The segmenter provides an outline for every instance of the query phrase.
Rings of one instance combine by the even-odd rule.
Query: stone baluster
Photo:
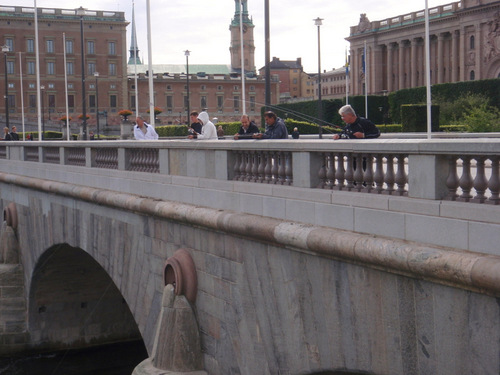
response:
[[[328,154],[326,153],[321,153],[321,156],[322,164],[319,170],[318,175],[319,182],[317,187],[321,189],[325,188],[326,184],[326,174],[328,159]]]
[[[352,153],[348,153],[347,155],[346,153],[347,160],[347,164],[346,168],[345,177],[347,183],[346,190],[351,191],[354,187],[354,181],[353,160],[353,155]]]
[[[337,167],[335,175],[336,181],[337,179],[337,184],[336,188],[341,191],[344,187],[345,172],[344,163],[344,156],[341,152],[337,156]]]
[[[488,182],[488,187],[491,194],[490,198],[485,203],[494,204],[500,204],[499,192],[500,188],[499,167],[499,156],[495,156],[491,158],[491,176]]]
[[[241,151],[236,151],[235,154],[236,154],[235,161],[233,168],[234,174],[234,180],[239,180],[240,178],[240,167],[242,155],[241,157]]]
[[[246,151],[245,154],[245,181],[251,181],[252,159],[251,151]]]
[[[378,194],[381,194],[383,190],[384,179],[383,162],[383,156],[379,153],[376,158],[376,167],[374,177],[374,181],[376,185],[374,192]]]
[[[292,154],[288,151],[285,155],[285,173],[286,185],[293,185],[293,173],[292,158]]]
[[[327,158],[328,164],[326,176],[327,186],[331,189],[333,189],[335,185],[335,154],[333,153],[329,153],[328,155],[327,153]]]
[[[486,200],[485,192],[488,186],[488,181],[485,174],[485,157],[476,157],[476,175],[473,182],[473,185],[476,192],[476,196],[472,201],[480,203],[484,203]]]
[[[395,181],[397,185],[397,191],[396,189],[397,195],[401,196],[406,194],[405,186],[407,182],[407,175],[404,168],[405,164],[405,156],[403,155],[398,155],[397,158],[397,168],[396,177]]]
[[[395,192],[394,186],[395,182],[394,163],[394,156],[392,155],[388,155],[386,159],[387,162],[386,165],[385,182],[387,186],[386,191],[386,193],[391,195]]]
[[[462,194],[460,196],[458,200],[467,202],[473,197],[470,193],[471,189],[473,186],[473,181],[471,176],[470,163],[471,158],[469,156],[461,157],[462,161],[462,174],[459,180],[459,185],[462,190]]]
[[[448,194],[446,198],[448,200],[452,200],[452,201],[456,200],[458,196],[457,191],[459,184],[459,180],[457,172],[457,156],[449,156],[448,161],[448,174],[446,182],[446,185],[448,189]]]
[[[257,182],[258,180],[258,170],[259,164],[260,152],[256,151],[255,150],[252,154],[252,182]]]
[[[363,159],[363,164],[366,164],[366,168],[363,175],[364,185],[363,191],[369,193],[373,190],[374,173],[373,170],[373,156],[369,154],[367,154]]]
[[[279,162],[278,157],[278,152],[271,152],[271,156],[272,164],[271,173],[272,179],[271,183],[276,184],[279,182],[278,177]]]
[[[284,185],[286,181],[285,166],[285,153],[283,152],[278,152],[278,161],[279,159],[278,168],[278,180],[279,184]]]
[[[356,189],[357,191],[361,191],[363,187],[363,168],[365,163],[364,163],[363,159],[362,154],[357,154],[354,161],[354,178]]]
[[[246,151],[241,151],[241,163],[239,167],[240,173],[240,175],[239,180],[244,181],[245,179],[246,155]]]
[[[263,152],[262,151],[259,155],[258,177],[258,182],[260,182],[261,183],[265,181],[265,170],[266,154]]]
[[[273,161],[272,152],[266,152],[265,155],[266,160],[265,173],[265,179],[267,183],[271,183],[273,182],[272,175],[272,167]]]

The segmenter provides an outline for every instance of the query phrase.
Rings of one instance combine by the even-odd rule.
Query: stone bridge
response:
[[[500,370],[500,270],[499,139],[468,140],[387,140],[335,142],[329,141],[163,141],[138,143],[134,141],[86,142],[7,142],[0,144],[0,200],[4,214],[0,253],[0,352],[5,353],[82,347],[142,337],[150,355],[159,342],[170,339],[156,333],[168,271],[180,249],[193,260],[197,284],[190,278],[175,280],[176,293],[188,284],[187,296],[198,326],[203,370],[210,374],[317,374],[328,371],[379,374],[498,374]]]

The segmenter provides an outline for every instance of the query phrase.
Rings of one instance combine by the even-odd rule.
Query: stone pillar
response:
[[[398,54],[398,89],[400,90],[405,88],[404,85],[404,41],[400,41],[399,43]]]
[[[133,131],[133,127],[134,125],[130,120],[126,119],[125,119],[121,122],[120,127],[120,139],[134,139]]]
[[[410,63],[411,64],[410,71],[411,76],[410,83],[410,87],[413,88],[418,86],[417,79],[417,45],[418,43],[416,38],[415,38],[410,41],[411,47],[411,49],[410,54],[411,52]]]
[[[465,31],[465,27],[461,27],[460,32],[459,53],[460,72],[459,73],[459,81],[465,81],[466,70],[465,67],[465,47],[466,43],[465,36],[466,35]]]
[[[437,82],[438,84],[443,83],[443,40],[444,36],[441,32],[437,37],[438,41],[437,46],[437,59],[436,63],[437,77]]]
[[[459,31],[457,30],[453,30],[451,34],[452,39],[451,42],[451,77],[450,82],[457,82],[458,80],[459,59],[458,52]]]
[[[388,92],[392,92],[393,90],[393,82],[392,78],[393,74],[393,43],[389,43],[387,46],[387,73],[386,71],[387,79],[387,85],[386,85]]]

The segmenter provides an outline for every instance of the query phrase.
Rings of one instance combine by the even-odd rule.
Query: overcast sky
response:
[[[311,73],[318,72],[318,49],[317,28],[314,24],[314,19],[320,17],[324,19],[320,30],[321,36],[321,70],[329,70],[343,66],[345,59],[345,51],[348,44],[344,37],[349,36],[350,26],[358,25],[361,12],[365,13],[370,21],[380,20],[415,11],[424,10],[426,1],[386,0],[349,0],[343,1],[321,0],[270,0],[270,54],[283,60],[295,60],[300,56],[305,71]],[[191,50],[189,64],[230,64],[229,44],[230,40],[229,26],[235,12],[235,0],[150,0],[152,37],[152,64],[185,64],[184,50]],[[77,8],[81,5],[90,10],[124,11],[129,22],[132,17],[132,0],[80,0],[80,2],[70,2],[66,0],[37,0],[36,5],[40,8]],[[265,65],[264,24],[264,0],[248,0],[248,10],[255,26],[254,32],[255,48],[255,63],[257,70]],[[146,0],[137,0],[134,5],[140,55],[147,64],[147,10]],[[0,0],[0,5],[34,6],[34,1],[20,0]],[[428,0],[429,9],[438,5],[448,4],[453,1]],[[127,49],[130,45],[130,26],[127,35]]]

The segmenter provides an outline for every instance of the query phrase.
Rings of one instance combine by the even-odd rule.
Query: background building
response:
[[[432,84],[492,78],[500,77],[500,2],[496,0],[465,0],[429,9],[430,29],[430,67]],[[361,14],[359,25],[351,27],[350,36],[346,39],[350,42],[351,88],[352,95],[362,95],[365,91],[365,72],[363,66],[364,47],[366,42],[366,67],[368,75],[368,94],[378,94],[425,85],[425,54],[424,50],[425,28],[425,14],[423,10],[378,21],[370,22],[365,14]]]
[[[75,120],[82,111],[81,33],[80,18],[74,9],[38,8],[38,28],[40,63],[40,79],[42,108],[47,121],[56,120],[66,113],[65,82],[65,67],[67,75],[68,103],[70,115]],[[127,94],[126,60],[126,27],[128,23],[124,17],[124,12],[94,11],[86,10],[83,19],[85,66],[86,111],[91,117],[89,124],[94,122],[96,109],[112,114],[120,110]],[[21,96],[23,96],[26,118],[34,120],[37,116],[36,57],[34,8],[2,6],[0,17],[0,37],[3,44],[9,47],[9,52],[3,53],[6,59],[8,88],[9,111],[13,119],[21,116]],[[5,102],[0,100],[0,111],[5,115]],[[5,87],[4,75],[0,75],[0,86]],[[64,46],[67,54],[66,68],[64,64]],[[64,33],[66,41],[65,47],[63,40]],[[98,79],[93,73],[99,72]],[[23,83],[21,88],[21,68]]]

